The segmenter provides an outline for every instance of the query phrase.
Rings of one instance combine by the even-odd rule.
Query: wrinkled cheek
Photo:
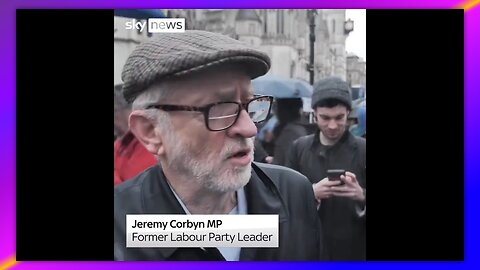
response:
[[[224,152],[225,148],[221,140],[200,140],[198,145],[197,145],[195,149],[199,157],[203,157],[203,160],[207,160],[217,165],[217,166],[224,165],[226,163],[224,159]]]
[[[199,133],[192,133],[186,134],[188,141],[189,145],[188,145],[191,149],[195,149],[194,152],[198,155],[203,155],[204,157],[208,155],[209,159],[212,154],[220,153],[223,148],[223,141],[219,137],[215,136],[216,134],[212,132],[208,131],[208,133],[201,132]]]

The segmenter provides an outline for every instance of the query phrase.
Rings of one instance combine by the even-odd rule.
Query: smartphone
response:
[[[345,176],[345,170],[340,169],[337,169],[333,170],[327,170],[327,176],[330,182],[331,181],[341,181],[341,184],[339,185],[344,185],[345,183],[341,180],[340,176],[343,175]]]

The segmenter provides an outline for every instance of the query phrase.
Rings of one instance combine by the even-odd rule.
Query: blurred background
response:
[[[315,119],[310,104],[314,83],[323,78],[335,76],[347,81],[350,86],[353,105],[349,118],[349,128],[354,135],[366,137],[366,10],[358,9],[149,9],[151,10],[137,9],[133,10],[115,10],[114,23],[114,91],[121,91],[121,71],[129,55],[139,43],[162,33],[148,33],[147,29],[127,29],[126,23],[147,22],[148,18],[185,18],[186,30],[202,30],[220,33],[241,41],[266,53],[271,58],[272,66],[267,74],[252,81],[254,94],[270,95],[275,98],[272,112],[269,119],[258,126],[257,139],[265,149],[268,156],[274,155],[275,141],[281,137],[282,131],[286,125],[294,126],[299,131],[298,136],[310,134],[316,131]],[[291,137],[285,144],[291,144]],[[118,131],[113,138],[118,138]]]
[[[352,98],[357,99],[366,96],[365,18],[366,14],[365,10],[288,9],[190,9],[159,9],[157,10],[116,10],[114,20],[114,85],[121,84],[121,70],[128,56],[138,43],[153,36],[145,30],[126,30],[125,23],[133,19],[137,21],[144,21],[152,17],[185,18],[186,22],[186,29],[195,29],[221,33],[245,42],[268,54],[272,60],[272,67],[269,74],[302,80],[310,84],[328,76],[337,76],[349,82],[352,87]]]

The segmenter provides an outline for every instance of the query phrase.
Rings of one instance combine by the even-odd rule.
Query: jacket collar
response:
[[[186,214],[168,184],[165,176],[159,165],[157,165],[151,171],[150,177],[154,179],[144,182],[148,184],[142,186],[141,196],[142,204],[145,210],[145,214]],[[156,250],[161,254],[163,258],[168,258],[179,248],[160,248]]]
[[[321,144],[320,139],[320,131],[315,132],[313,138],[310,149],[321,156],[325,156],[328,148],[331,149],[337,149],[342,146],[346,144],[349,148],[353,148],[355,149],[357,147],[356,140],[353,134],[351,134],[347,127],[340,140],[330,147],[327,147]]]
[[[248,209],[248,214],[278,214],[280,223],[281,222],[288,220],[289,213],[287,211],[284,200],[280,194],[278,187],[274,183],[255,163],[252,163],[252,175],[249,182],[245,187]]]
[[[287,222],[289,214],[288,211],[277,187],[271,179],[256,165],[252,162],[252,175],[248,184],[244,187],[247,200],[247,208],[248,214],[279,214],[279,223]],[[146,214],[186,214],[172,191],[160,166],[156,165],[151,171],[150,177],[152,181],[144,181],[148,184],[142,186],[142,204]],[[257,248],[242,248],[240,258],[240,260],[249,260],[253,258],[256,252]],[[178,248],[159,248],[158,251],[164,258],[168,259]]]

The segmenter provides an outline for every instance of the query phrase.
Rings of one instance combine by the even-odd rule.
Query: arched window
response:
[[[283,34],[284,32],[284,10],[277,10],[277,34]]]
[[[277,34],[283,34],[284,32],[284,10],[277,10]]]
[[[264,22],[263,20],[264,28],[264,33],[266,36],[268,32],[266,31],[268,30],[267,27],[267,21],[268,23],[267,16],[267,10],[264,10]]]

